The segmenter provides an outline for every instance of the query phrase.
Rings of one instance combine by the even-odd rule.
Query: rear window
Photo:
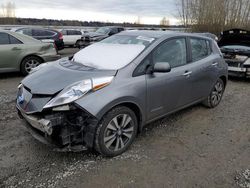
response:
[[[27,28],[28,29],[23,29],[17,30],[17,32],[25,35],[32,36],[32,30]]]
[[[21,44],[23,43],[16,38],[10,35],[9,36],[10,44]]]
[[[9,44],[9,38],[8,34],[4,33],[0,33],[0,45],[2,45]]]
[[[190,42],[191,42],[192,59],[193,62],[203,59],[210,55],[212,51],[211,50],[210,42],[208,40],[196,38],[191,38]]]
[[[14,37],[6,33],[0,33],[0,45],[15,44],[21,44],[23,43]]]

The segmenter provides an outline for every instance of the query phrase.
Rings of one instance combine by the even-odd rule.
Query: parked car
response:
[[[126,30],[122,27],[112,26],[107,26],[105,27],[101,27],[94,32],[90,32],[83,34],[82,39],[77,43],[77,47],[81,48],[102,40],[108,37],[123,31]]]
[[[63,34],[64,44],[66,46],[79,46],[79,43],[82,37],[82,32],[78,30],[68,29],[64,29],[59,31]]]
[[[9,31],[0,31],[0,72],[11,72],[20,71],[23,75],[27,75],[31,70],[39,65],[44,62],[57,60],[61,57],[57,53],[53,44],[48,44],[24,35]]]
[[[36,28],[18,28],[11,30],[13,31],[30,36],[36,39],[41,40],[46,42],[46,40],[50,39],[54,41],[55,45],[57,50],[61,50],[64,49],[64,45],[63,36],[61,32],[54,30],[50,29]]]
[[[243,77],[250,78],[250,31],[248,31],[240,29],[231,29],[233,30],[228,30],[221,33],[221,37],[219,43],[218,43],[226,61],[228,64],[229,75],[232,76]]]
[[[24,79],[18,87],[17,104],[18,114],[25,120],[28,129],[34,137],[45,143],[54,145],[65,151],[80,150],[92,147],[104,156],[116,156],[127,150],[134,140],[138,132],[142,131],[144,125],[177,111],[197,103],[202,103],[211,108],[216,107],[221,101],[227,81],[227,65],[221,55],[219,48],[214,40],[196,35],[181,33],[157,31],[126,31],[103,40],[87,47],[75,54],[72,60],[61,60],[39,68]]]

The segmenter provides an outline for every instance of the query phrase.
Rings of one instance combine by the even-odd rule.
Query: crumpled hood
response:
[[[29,75],[23,79],[21,83],[30,90],[32,94],[53,95],[59,92],[66,87],[78,81],[94,78],[109,76],[114,76],[117,71],[109,70],[99,70],[87,67],[77,63],[67,60],[60,60],[58,61],[49,63],[49,64],[43,67],[39,70]]]

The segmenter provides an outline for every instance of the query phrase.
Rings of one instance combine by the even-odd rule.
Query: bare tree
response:
[[[225,29],[236,28],[241,28],[250,29],[250,1],[248,0],[189,0],[179,0],[179,15],[184,25],[190,28],[195,32],[211,32],[216,34]]]
[[[9,3],[3,4],[1,6],[2,10],[1,17],[3,17],[14,18],[15,16],[15,4],[11,2],[7,2]]]
[[[15,24],[15,4],[10,2],[9,2],[5,4],[3,4],[2,3],[1,8],[2,10],[0,12],[0,18],[2,17],[6,18],[4,20],[6,21],[2,24]]]
[[[165,18],[167,17],[163,17],[161,21],[160,20],[160,25],[163,26],[167,26],[171,23],[168,22],[170,21]]]

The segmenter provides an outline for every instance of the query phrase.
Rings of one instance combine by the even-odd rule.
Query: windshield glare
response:
[[[133,44],[142,45],[146,47],[150,45],[155,39],[153,38],[141,36],[131,36],[119,35],[116,35],[112,36],[101,41],[100,43],[117,44]]]

